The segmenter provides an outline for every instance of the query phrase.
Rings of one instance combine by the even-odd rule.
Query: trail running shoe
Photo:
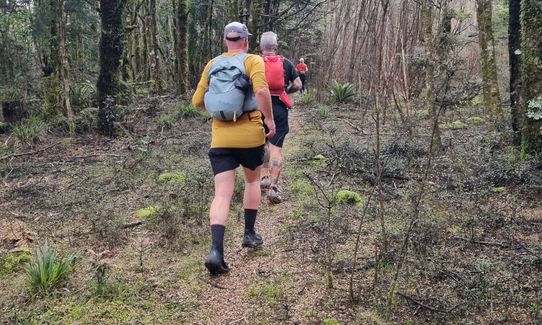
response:
[[[260,181],[260,185],[261,189],[269,189],[271,184],[271,181],[269,177],[267,176],[263,176]]]
[[[282,203],[283,201],[282,192],[276,188],[271,188],[268,193],[267,196],[268,201],[273,204],[275,204]]]
[[[251,233],[249,234],[245,234],[244,239],[243,237],[242,247],[254,248],[258,248],[259,247],[263,244],[263,240],[261,236],[259,234],[255,233]]]
[[[211,275],[218,275],[228,273],[230,269],[224,261],[222,254],[221,254],[214,248],[212,248],[205,262],[205,267],[207,268]]]

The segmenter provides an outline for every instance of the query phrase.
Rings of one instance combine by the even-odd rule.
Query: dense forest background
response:
[[[541,324],[542,318],[542,5],[536,0],[0,0],[0,323],[215,324],[435,324]],[[284,168],[285,202],[275,207],[263,202],[257,226],[266,240],[263,250],[244,252],[239,246],[242,181],[236,186],[225,251],[233,272],[224,278],[210,278],[201,264],[209,246],[207,218],[214,185],[208,161],[210,116],[190,106],[190,98],[206,62],[223,51],[222,28],[230,21],[243,21],[251,31],[250,53],[258,53],[258,37],[269,29],[279,34],[279,52],[295,62],[302,57],[309,66],[308,93],[293,95],[296,106],[291,112]]]
[[[64,115],[69,132],[74,133],[74,120],[81,110],[91,107],[100,107],[100,130],[111,135],[115,132],[107,122],[116,120],[119,111],[113,107],[133,102],[134,96],[146,94],[190,95],[205,61],[223,51],[221,29],[227,22],[237,20],[246,23],[252,32],[251,49],[257,49],[258,36],[264,31],[275,30],[280,36],[281,52],[295,61],[303,55],[311,63],[315,94],[320,99],[332,80],[351,83],[373,103],[377,92],[384,106],[393,105],[403,116],[408,116],[411,107],[423,105],[435,113],[438,107],[450,107],[475,96],[482,90],[484,102],[495,117],[493,122],[502,122],[504,111],[511,114],[516,143],[535,151],[540,146],[539,115],[540,98],[536,90],[540,81],[536,74],[540,54],[537,24],[538,5],[531,1],[509,1],[344,1],[290,1],[270,0],[190,1],[94,1],[74,0],[52,1],[4,1],[0,4],[2,36],[0,83],[3,117],[8,123],[37,112],[50,120]],[[116,99],[106,105],[105,98]],[[508,50],[513,60],[506,60]],[[511,107],[511,111],[503,110],[501,106]],[[423,97],[424,103],[414,102]]]

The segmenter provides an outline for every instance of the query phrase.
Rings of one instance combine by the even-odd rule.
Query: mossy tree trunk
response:
[[[239,2],[239,0],[229,0],[228,5],[228,20],[229,22],[236,21],[240,21]]]
[[[154,91],[159,94],[163,89],[163,80],[161,70],[161,64],[159,55],[160,51],[160,45],[158,39],[158,33],[159,33],[157,21],[156,6],[156,0],[150,0],[149,13],[150,18],[150,22],[149,29],[150,39],[152,43],[152,48],[150,53],[151,71],[151,78],[154,82]]]
[[[528,152],[536,153],[542,152],[542,36],[542,7],[539,0],[523,0],[521,3],[521,48],[523,55],[521,63],[521,87],[518,115],[521,119],[521,136],[522,146]]]
[[[252,4],[250,10],[250,14],[249,21],[247,26],[249,30],[252,35],[249,40],[249,46],[250,50],[254,50],[256,48],[259,34],[261,34],[260,29],[261,19],[261,15],[263,11],[263,5],[262,0],[252,0]]]
[[[521,0],[509,0],[509,14],[508,37],[510,73],[509,87],[510,95],[510,102],[512,126],[514,134],[514,143],[519,146],[520,143],[520,132],[518,112],[519,88],[520,77],[521,39],[521,31],[520,16]]]
[[[100,130],[104,135],[111,136],[115,136],[115,130],[114,125],[118,117],[116,110],[117,99],[119,92],[119,72],[123,48],[122,37],[123,39],[122,6],[122,0],[109,0],[107,1],[102,1],[100,14],[101,20],[100,60],[100,72],[97,84],[99,111],[99,120]]]
[[[479,41],[481,53],[482,74],[481,74],[484,85],[483,92],[483,98],[484,104],[492,116],[494,121],[502,120],[503,116],[500,104],[500,96],[497,77],[497,68],[495,58],[495,43],[492,26],[492,5],[491,0],[476,0],[477,17]]]
[[[56,74],[57,74],[61,90],[60,95],[63,111],[63,112],[67,118],[69,132],[71,137],[75,137],[75,130],[73,112],[70,101],[70,95],[69,66],[66,51],[66,30],[65,28],[66,24],[64,10],[64,0],[58,0],[56,17],[57,23],[58,47],[58,68]]]
[[[176,55],[176,75],[178,83],[177,84],[177,95],[185,95],[187,92],[188,84],[188,51],[187,47],[188,45],[187,38],[188,16],[187,9],[188,11],[188,5],[187,0],[178,0],[176,15],[176,31],[175,35],[176,43],[175,51]]]

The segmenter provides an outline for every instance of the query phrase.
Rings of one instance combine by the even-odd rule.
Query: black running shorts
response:
[[[255,148],[211,148],[209,152],[209,156],[214,175],[227,171],[236,169],[239,165],[254,170],[259,166],[263,164],[264,147],[263,145]]]
[[[277,97],[273,96],[272,99],[272,103],[274,120],[276,128],[276,132],[274,136],[270,140],[269,138],[269,143],[282,148],[285,138],[289,131],[288,116],[288,109]],[[265,127],[266,134],[268,131],[267,127]]]

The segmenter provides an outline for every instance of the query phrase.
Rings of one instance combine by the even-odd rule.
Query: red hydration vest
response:
[[[262,55],[265,65],[265,73],[271,95],[274,96],[278,96],[281,101],[285,104],[287,108],[292,108],[293,104],[289,98],[285,90],[284,68],[283,64],[284,58],[283,56],[277,55],[266,56]]]

